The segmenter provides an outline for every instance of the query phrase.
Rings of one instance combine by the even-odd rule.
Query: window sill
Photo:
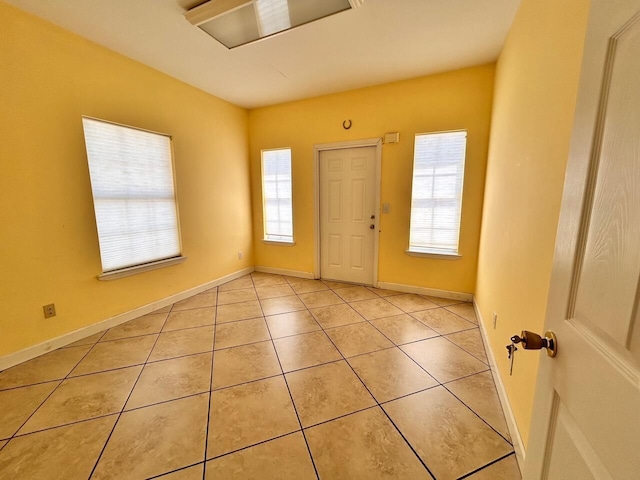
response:
[[[140,265],[125,268],[104,273],[98,276],[97,278],[102,281],[108,281],[126,277],[149,271],[158,269],[178,264],[183,262],[189,257],[179,256]]]
[[[405,250],[405,253],[410,256],[429,258],[439,259],[444,260],[458,260],[462,258],[462,256],[458,254],[450,253],[444,253],[424,252],[408,250]]]
[[[292,241],[291,242],[285,241],[272,240],[266,239],[261,240],[264,244],[271,245],[287,246],[291,247],[296,245],[296,243]]]

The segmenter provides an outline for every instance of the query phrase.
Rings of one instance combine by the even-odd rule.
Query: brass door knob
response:
[[[511,336],[512,346],[520,342],[525,350],[538,350],[545,348],[549,357],[555,357],[557,353],[557,340],[555,334],[550,331],[545,332],[545,336],[543,337],[535,333],[528,331],[522,331],[520,336],[517,335]]]

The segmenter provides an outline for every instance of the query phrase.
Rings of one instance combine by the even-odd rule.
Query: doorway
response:
[[[378,258],[381,139],[370,140],[320,145],[315,146],[316,169],[317,175],[316,194],[316,278],[376,286]]]

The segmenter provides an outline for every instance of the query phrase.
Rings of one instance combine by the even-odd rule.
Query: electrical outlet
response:
[[[55,304],[50,304],[43,306],[44,316],[45,318],[49,318],[57,316],[56,315]]]
[[[493,312],[493,328],[496,329],[497,321],[497,319],[498,317],[496,312]]]
[[[238,259],[242,260],[244,257],[243,253],[242,251],[238,251]]]

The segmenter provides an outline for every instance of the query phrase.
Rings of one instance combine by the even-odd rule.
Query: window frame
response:
[[[175,165],[175,159],[173,145],[173,139],[171,135],[142,128],[84,115],[82,117],[83,137],[90,180],[91,195],[93,206],[101,260],[101,274],[96,277],[100,280],[112,280],[129,276],[144,272],[182,263],[188,258],[183,255],[183,249],[180,222]],[[93,180],[91,176],[91,161],[89,157],[89,150],[84,121],[86,120],[164,137],[168,138],[169,148],[169,155],[168,162],[170,167],[173,196],[173,207],[175,211],[175,234],[177,238],[178,255],[171,255],[140,263],[132,264],[111,269],[105,269],[104,264],[102,247],[100,243],[100,236],[98,214],[96,207],[96,199]]]
[[[262,217],[263,235],[262,242],[266,244],[285,246],[295,246],[294,234],[295,230],[294,224],[293,205],[293,178],[292,147],[277,147],[279,148],[261,149],[261,176],[262,202]],[[289,157],[290,194],[291,202],[291,235],[288,241],[288,236],[284,235],[268,234],[267,229],[268,218],[266,206],[265,169],[265,153],[272,152],[278,152],[281,151],[289,151]]]
[[[414,145],[412,174],[409,235],[408,242],[408,247],[405,251],[406,254],[411,256],[433,258],[448,260],[456,260],[462,258],[460,251],[460,236],[462,228],[463,200],[464,192],[465,172],[467,156],[468,130],[466,129],[452,130],[421,133],[416,133],[414,139]],[[464,146],[461,164],[458,164],[461,171],[459,186],[460,195],[456,206],[458,219],[456,243],[455,249],[442,249],[426,246],[421,246],[415,243],[412,244],[412,238],[414,214],[414,191],[416,180],[416,146],[419,137],[434,135],[453,134],[464,133]],[[456,192],[458,188],[458,184],[456,181]]]

